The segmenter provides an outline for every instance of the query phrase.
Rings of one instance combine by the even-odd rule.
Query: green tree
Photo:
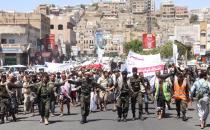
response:
[[[192,47],[188,46],[185,45],[178,41],[175,41],[175,45],[176,44],[178,48],[178,52],[180,56],[182,55],[186,56],[187,53],[187,58],[189,59],[193,58],[193,55],[191,51]]]
[[[98,4],[99,3],[95,3],[91,5],[96,8],[94,9],[97,11],[99,7]]]
[[[167,42],[169,43],[166,43],[162,46],[159,48],[159,51],[161,55],[161,57],[165,58],[169,58],[172,57],[173,53],[173,44],[171,42]]]
[[[190,23],[196,23],[198,20],[198,15],[196,15],[192,14],[190,17]]]
[[[143,55],[151,55],[160,53],[162,58],[171,58],[173,55],[173,44],[172,42],[168,42],[159,47],[155,48],[156,49],[146,50],[148,51],[143,50],[143,43],[141,41],[137,40],[133,40],[129,42],[124,44],[124,50],[127,55],[130,50],[136,53]],[[175,41],[175,43],[177,46],[178,47],[178,51],[179,55],[183,55],[185,56],[187,51],[187,54],[189,59],[192,55],[191,52],[191,48],[177,41]]]
[[[136,52],[137,53],[141,53],[139,52],[143,51],[142,42],[138,40],[133,40],[129,42],[124,44],[124,48],[126,53],[128,53],[130,50]]]

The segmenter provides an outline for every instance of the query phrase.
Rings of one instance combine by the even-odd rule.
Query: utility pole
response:
[[[147,16],[147,34],[151,34],[152,32],[152,25],[151,12],[151,0],[147,0],[147,4],[146,2],[147,6],[146,12]]]

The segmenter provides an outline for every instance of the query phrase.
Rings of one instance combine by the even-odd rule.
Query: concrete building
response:
[[[15,24],[13,25],[20,24],[30,24],[31,26],[36,28],[40,30],[40,36],[39,38],[41,39],[45,37],[45,36],[50,34],[50,19],[46,16],[42,14],[34,13],[23,13],[9,12],[5,12],[1,11],[0,14],[0,25]]]
[[[187,7],[179,6],[175,6],[175,15],[176,19],[180,19],[189,18],[189,14],[188,9]]]
[[[46,4],[41,4],[36,8],[35,13],[41,13],[39,14],[49,15],[50,13],[50,5]]]
[[[210,8],[202,8],[200,9],[194,9],[190,11],[190,15],[197,15],[198,17],[198,21],[210,21]]]
[[[163,20],[174,20],[175,18],[175,6],[173,1],[171,0],[164,0],[161,4],[160,8],[161,14],[162,21]]]
[[[146,9],[146,0],[130,0],[130,4],[131,10],[133,14],[141,14],[145,13]]]
[[[32,63],[32,59],[34,59],[36,51],[37,39],[39,39],[40,34],[40,30],[31,26],[32,25],[26,24],[15,24],[17,25],[11,24],[8,24],[4,25],[0,25],[0,34],[1,44],[0,57],[4,64],[5,65],[11,65],[22,64],[26,65],[30,64],[28,62]]]
[[[201,41],[200,30],[200,25],[189,25],[187,26],[175,26],[175,31],[174,33],[175,39],[187,45],[191,45],[191,47],[194,43],[199,42]]]
[[[102,2],[98,3],[98,11],[102,12],[107,11],[123,12],[128,12],[129,10],[129,4],[125,2]]]
[[[93,3],[125,3],[129,1],[130,0],[92,0]]]
[[[55,42],[58,46],[60,49],[60,53],[66,55],[64,56],[70,57],[71,49],[70,50],[71,46],[72,46],[76,44],[76,34],[73,29],[74,28],[76,24],[74,20],[68,15],[61,15],[57,16],[53,15],[50,15],[50,34],[56,35],[55,36]]]
[[[207,24],[207,51],[209,51],[210,53],[210,24]]]
[[[101,14],[100,14],[96,12],[86,12],[84,16],[76,26],[74,30],[75,30],[76,34],[76,40],[78,49],[79,47],[80,53],[78,54],[87,56],[88,55],[92,55],[92,57],[95,53],[95,37],[96,29],[98,28],[100,21]]]

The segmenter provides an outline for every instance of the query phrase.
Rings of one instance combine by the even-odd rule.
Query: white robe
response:
[[[204,95],[204,97],[199,100],[197,104],[197,107],[198,115],[201,121],[202,120],[206,121],[207,118],[209,113],[209,99],[208,95]]]
[[[97,103],[96,105],[97,99],[96,100],[97,96],[94,92],[91,92],[90,106],[90,111],[96,111],[97,109]]]

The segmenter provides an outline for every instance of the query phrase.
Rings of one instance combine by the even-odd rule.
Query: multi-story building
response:
[[[29,24],[15,24],[17,25],[11,24],[3,24],[5,25],[0,25],[0,36],[1,44],[0,57],[3,62],[4,65],[12,65],[21,64],[28,65],[28,64],[33,62],[35,58],[36,47],[37,43],[37,39],[39,39],[40,35],[40,30],[34,27],[33,27]]]
[[[210,51],[210,24],[207,24],[207,51]]]
[[[76,38],[77,46],[78,47],[80,51],[80,55],[94,55],[95,53],[95,36],[96,30],[99,26],[99,25],[101,18],[101,14],[95,11],[86,11],[85,15],[84,15],[80,21],[76,26],[74,30],[75,30],[76,34]]]
[[[76,24],[74,20],[68,15],[61,15],[57,16],[53,15],[50,15],[50,34],[54,35],[55,37],[55,42],[58,46],[61,54],[63,54],[68,57],[70,56],[71,51],[70,47],[76,44],[76,34],[73,29]]]
[[[145,13],[147,5],[146,4],[146,0],[130,0],[130,4],[131,10],[133,14],[141,14]]]
[[[179,6],[175,6],[175,15],[176,19],[180,19],[189,18],[188,8],[186,7]]]
[[[190,11],[190,14],[193,15],[197,15],[198,17],[198,21],[210,21],[210,8],[203,8],[199,9],[194,9]]]
[[[102,11],[100,12],[107,11],[112,11],[119,12],[123,12],[127,11],[128,13],[129,7],[128,3],[124,2],[101,2],[99,3],[98,4],[98,11]]]
[[[175,18],[175,6],[173,1],[171,0],[164,0],[161,4],[161,8],[160,6],[162,20],[174,20]]]
[[[91,2],[96,3],[125,3],[129,1],[130,0],[94,0]]]
[[[46,15],[49,15],[50,13],[50,5],[45,4],[41,4],[36,8],[35,12],[38,13]]]
[[[34,27],[40,30],[40,36],[39,38],[41,39],[45,37],[50,34],[50,19],[46,16],[42,14],[36,13],[24,13],[8,12],[2,12],[4,11],[0,12],[0,25],[8,24],[12,24],[16,25],[17,24],[29,24]]]
[[[200,25],[189,25],[185,26],[175,26],[175,30],[174,33],[175,39],[187,45],[191,45],[191,47],[194,43],[199,42],[200,42],[201,39],[200,34]]]

